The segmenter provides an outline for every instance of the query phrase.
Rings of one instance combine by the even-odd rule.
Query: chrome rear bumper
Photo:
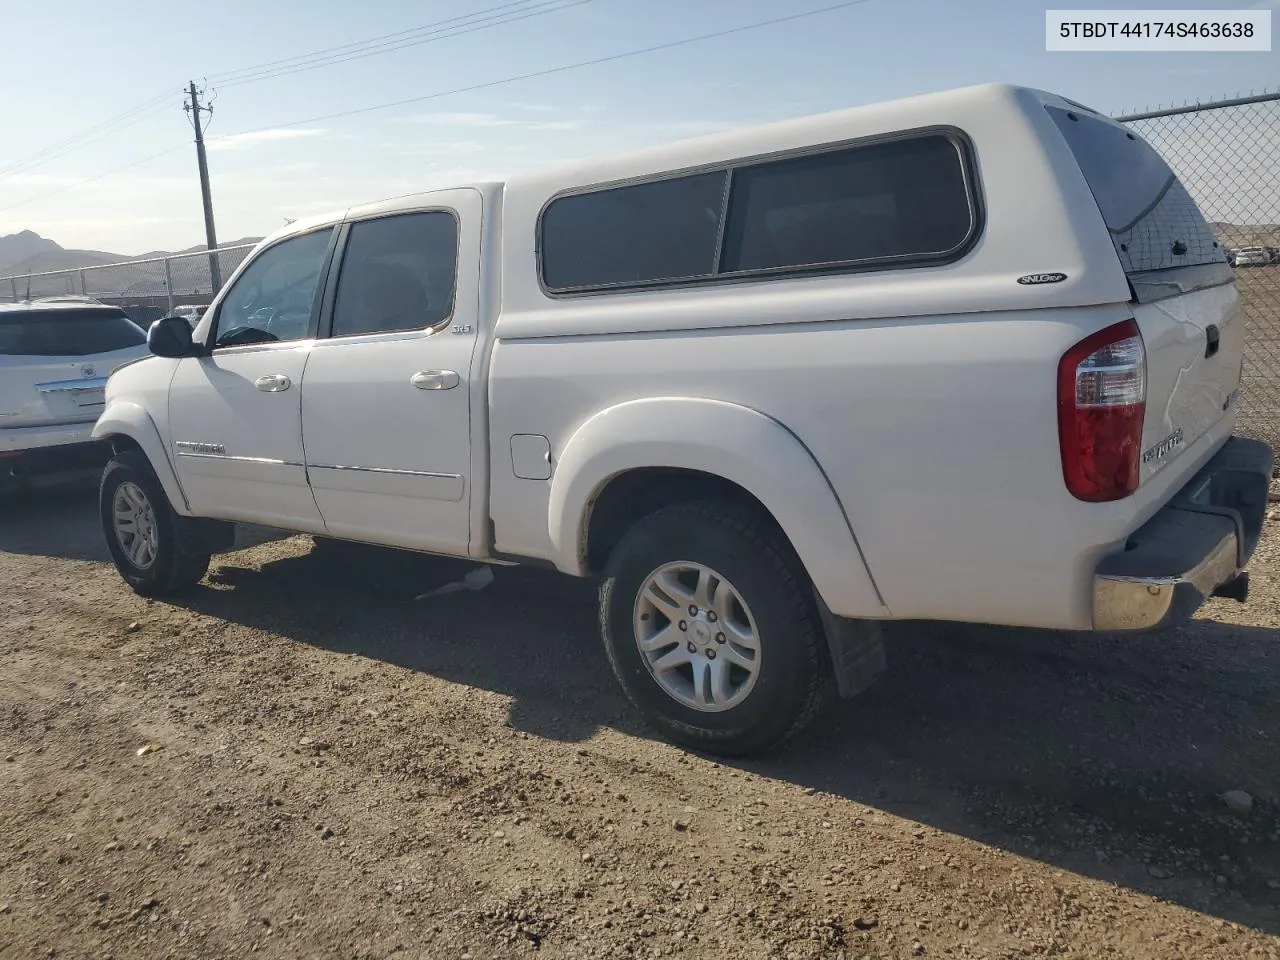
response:
[[[1259,441],[1232,436],[1223,447],[1155,516],[1130,536],[1121,550],[1105,557],[1096,568],[1093,584],[1093,627],[1101,632],[1163,629],[1187,622],[1204,601],[1216,593],[1242,600],[1247,592],[1244,570],[1258,542],[1264,518],[1273,463],[1272,448]]]

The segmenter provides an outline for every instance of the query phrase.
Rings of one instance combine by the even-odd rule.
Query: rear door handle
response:
[[[1215,355],[1218,351],[1220,343],[1220,333],[1217,325],[1209,324],[1206,329],[1206,342],[1205,357],[1209,358]]]
[[[281,374],[262,376],[255,381],[255,386],[259,391],[268,392],[281,392],[287,390],[291,387],[291,380],[288,376]]]
[[[416,388],[423,390],[445,390],[455,388],[461,380],[458,373],[451,370],[426,370],[415,373],[410,379],[410,383]]]

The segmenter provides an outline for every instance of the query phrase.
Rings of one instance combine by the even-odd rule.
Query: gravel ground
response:
[[[204,584],[176,602],[148,602],[129,593],[107,562],[88,486],[26,495],[0,507],[0,957],[329,957],[458,960],[516,957],[900,958],[1280,957],[1280,538],[1272,529],[1257,552],[1251,603],[1212,602],[1191,627],[1160,636],[1110,638],[910,623],[892,630],[891,673],[860,701],[840,704],[809,740],[752,763],[723,764],[655,741],[620,697],[597,645],[593,586],[548,573],[501,567],[486,590],[414,599],[463,575],[469,565],[387,551],[314,552],[310,538],[244,531],[241,550],[218,558]]]

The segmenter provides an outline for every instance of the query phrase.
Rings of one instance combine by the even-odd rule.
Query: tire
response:
[[[135,451],[126,451],[115,456],[105,467],[99,491],[100,518],[109,551],[122,578],[141,596],[154,597],[173,595],[198,583],[207,571],[212,554],[185,550],[178,533],[179,521],[159,481],[146,458]],[[154,536],[142,536],[148,543],[141,549],[129,550],[141,534],[130,537],[116,529],[117,497],[123,497],[124,505],[134,510],[136,528],[138,513],[150,513],[144,529],[154,531]]]
[[[731,758],[771,750],[806,730],[830,702],[834,692],[833,674],[813,590],[799,561],[776,524],[761,512],[721,501],[698,501],[669,506],[638,521],[624,536],[609,559],[599,594],[599,614],[603,642],[613,673],[631,702],[668,739],[683,746]],[[679,610],[685,627],[663,612]],[[698,594],[702,576],[711,585]],[[711,610],[688,602],[700,598]],[[751,633],[755,648],[744,640]]]

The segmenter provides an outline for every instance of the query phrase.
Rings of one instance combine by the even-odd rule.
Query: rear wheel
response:
[[[205,575],[212,555],[206,552],[192,552],[181,543],[178,534],[178,520],[158,479],[144,456],[133,451],[126,451],[114,457],[105,468],[100,488],[100,515],[109,551],[122,578],[141,596],[161,596],[173,594],[192,586]]]
[[[600,592],[600,619],[604,643],[613,671],[628,697],[667,738],[680,744],[731,757],[771,749],[804,730],[830,700],[835,686],[816,604],[804,570],[777,526],[760,512],[726,503],[709,501],[674,505],[640,520],[623,538],[611,556]]]

